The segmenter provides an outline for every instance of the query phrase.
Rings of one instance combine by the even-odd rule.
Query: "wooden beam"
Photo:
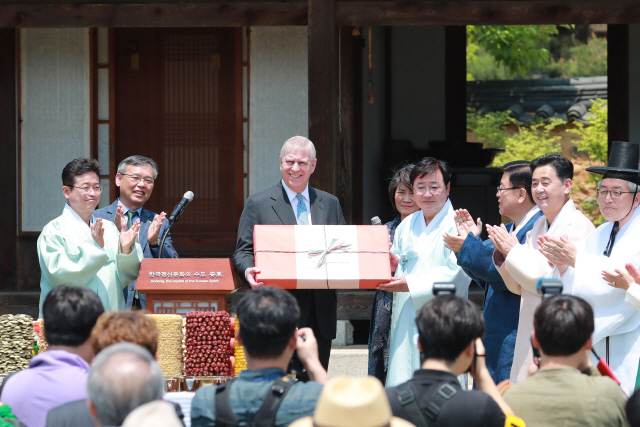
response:
[[[116,4],[67,4],[56,3],[22,4],[0,4],[0,28],[31,27],[58,28],[63,27],[174,27],[251,26],[307,25],[307,4],[302,3],[245,2],[239,3],[159,3],[137,4],[130,3]]]
[[[338,126],[338,84],[339,80],[338,65],[339,60],[338,39],[338,29],[335,24],[335,0],[309,0],[308,29],[308,58],[309,138],[316,147],[318,162],[313,178],[314,186],[335,195],[337,188],[337,182],[338,152],[337,148]]]
[[[607,34],[608,44],[608,103],[608,145],[610,150],[612,141],[629,141],[629,34],[628,25],[609,25]]]
[[[410,25],[460,25],[483,24],[493,25],[502,24],[583,24],[598,23],[619,24],[640,23],[640,3],[636,0],[618,0],[606,2],[599,0],[468,0],[464,1],[448,0],[426,0],[421,1],[340,1],[337,5],[337,25],[405,26]]]
[[[0,291],[18,291],[16,281],[16,267],[17,263],[16,252],[17,225],[16,138],[16,64],[16,29],[0,29],[0,118],[0,141],[3,141],[4,153],[0,158],[0,180],[4,188],[0,193],[0,206],[2,206],[2,212],[0,216]]]
[[[448,142],[455,144],[461,144],[465,142],[467,138],[466,121],[466,108],[467,104],[466,87],[466,47],[467,39],[465,26],[445,26],[445,33],[445,135]]]
[[[138,0],[126,2],[119,0],[11,0],[0,3],[0,28],[23,27],[155,27],[246,26],[307,25],[308,13],[307,1],[270,1],[246,0],[239,2],[220,0]],[[387,1],[329,0],[331,7],[335,9],[335,26],[367,25],[382,26],[500,24],[587,24],[592,23],[625,24],[640,23],[640,2],[633,0],[618,0],[607,2],[596,0],[443,0]]]

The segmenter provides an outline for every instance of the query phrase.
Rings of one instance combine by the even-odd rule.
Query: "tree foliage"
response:
[[[607,163],[608,149],[608,106],[606,100],[600,99],[595,99],[589,111],[590,113],[585,117],[586,125],[575,121],[575,128],[566,130],[569,132],[577,135],[581,137],[574,142],[579,151],[587,152],[590,160],[595,160],[601,164]]]
[[[496,63],[503,65],[512,76],[519,73],[523,78],[531,68],[545,66],[549,59],[549,53],[546,41],[552,36],[559,33],[555,25],[528,25],[524,26],[508,25],[493,26],[487,25],[467,26],[467,63],[478,61],[477,53],[480,46],[495,59]],[[473,80],[473,76],[468,74],[468,80]]]

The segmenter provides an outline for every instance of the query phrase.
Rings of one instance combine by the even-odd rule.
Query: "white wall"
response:
[[[250,149],[249,178],[249,195],[271,187],[281,179],[278,158],[281,147],[285,140],[296,135],[308,136],[308,32],[306,27],[251,27],[250,44],[250,113],[249,145]]]
[[[431,26],[417,27],[393,27],[392,34],[391,56],[392,60],[392,127],[391,134],[393,140],[411,140],[416,148],[426,148],[428,140],[445,140],[445,28]]]
[[[640,24],[629,25],[629,141],[640,141]]]
[[[20,169],[22,231],[39,231],[51,220],[61,214],[65,201],[62,191],[61,173],[64,166],[72,159],[90,155],[90,137],[89,30],[85,28],[68,28],[64,29],[20,29],[21,113]]]

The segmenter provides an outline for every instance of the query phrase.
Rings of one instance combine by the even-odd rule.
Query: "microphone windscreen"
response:
[[[381,221],[379,217],[378,216],[374,216],[371,220],[371,224],[374,225],[381,225]]]
[[[183,198],[185,198],[189,200],[190,203],[192,201],[194,197],[194,193],[191,191],[187,191],[183,196]]]

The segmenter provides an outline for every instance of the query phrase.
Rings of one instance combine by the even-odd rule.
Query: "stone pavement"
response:
[[[367,345],[352,345],[343,347],[335,347],[331,349],[331,353],[328,373],[331,378],[342,376],[359,377],[367,376],[368,352]]]

